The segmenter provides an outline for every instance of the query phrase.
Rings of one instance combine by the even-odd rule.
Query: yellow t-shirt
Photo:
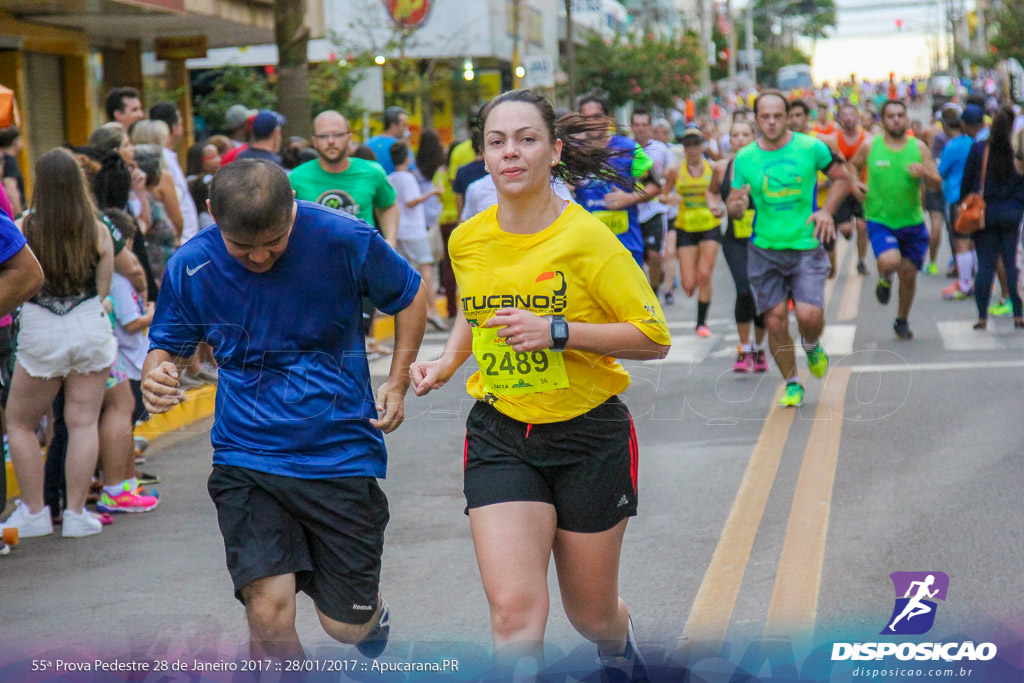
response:
[[[689,174],[686,160],[682,163],[676,184],[676,190],[680,197],[679,212],[674,225],[678,228],[691,233],[708,231],[720,226],[721,219],[715,217],[708,207],[707,203],[706,192],[713,178],[713,168],[707,159],[702,159],[703,169],[700,177],[694,177]]]
[[[451,152],[449,161],[448,172],[449,183],[453,183],[457,173],[460,168],[465,165],[472,162],[475,158],[476,154],[472,147],[472,140],[466,140],[456,145]]]
[[[819,170],[817,173],[817,209],[824,208],[831,184],[831,180],[826,174]],[[823,136],[816,130],[812,130],[809,135],[817,139]]]
[[[439,224],[445,226],[457,224],[459,220],[456,198],[452,189],[450,180],[446,169],[442,167],[438,169],[433,178],[433,185],[443,188],[443,192],[440,198],[442,206],[442,212],[439,219]]]
[[[602,323],[629,322],[658,344],[672,343],[664,314],[641,269],[621,243],[602,223],[580,206],[571,202],[554,223],[539,233],[523,235],[504,232],[498,227],[496,205],[463,223],[451,234],[449,251],[460,294],[462,311],[472,328],[479,328],[500,308],[520,308],[542,315],[562,315],[570,322]],[[507,416],[529,424],[561,422],[583,414],[629,387],[629,373],[613,358],[575,350],[519,354],[497,347],[478,348],[475,341],[474,354],[481,368],[466,383],[470,396],[487,402]],[[564,365],[563,388],[491,392],[495,381],[532,381],[541,367],[550,373]],[[484,330],[474,330],[475,340],[485,335]]]

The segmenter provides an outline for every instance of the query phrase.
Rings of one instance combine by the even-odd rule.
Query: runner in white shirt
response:
[[[656,199],[638,204],[638,218],[643,236],[645,253],[644,260],[647,267],[649,281],[653,290],[658,293],[664,279],[664,271],[661,254],[666,230],[666,217],[667,207]],[[658,178],[664,178],[669,169],[675,168],[674,156],[667,145],[653,137],[653,127],[650,113],[642,109],[635,109],[631,116],[631,127],[634,139],[643,149],[653,163]]]

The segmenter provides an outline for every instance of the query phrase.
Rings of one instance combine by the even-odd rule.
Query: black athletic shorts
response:
[[[946,202],[943,190],[926,190],[924,194],[923,208],[928,212],[946,213]]]
[[[571,532],[592,533],[608,530],[625,518],[637,515],[637,492],[638,452],[636,436],[629,410],[618,397],[614,396],[587,413],[563,422],[544,424],[528,424],[510,418],[483,402],[477,402],[468,417],[464,468],[464,490],[468,510],[502,502],[535,501],[553,504],[556,510],[558,528]]]
[[[850,221],[854,218],[864,218],[863,204],[859,201],[850,193],[844,199],[834,214],[834,222],[836,226],[841,225]]]
[[[644,250],[661,252],[666,230],[666,222],[664,213],[655,214],[655,215],[640,225],[644,242]]]
[[[384,533],[389,517],[387,498],[373,477],[343,477],[324,479],[302,479],[265,473],[245,468],[215,464],[208,482],[208,490],[216,508],[236,598],[244,603],[240,590],[254,580],[268,576],[296,574],[296,590],[307,593],[321,612],[332,619],[346,624],[362,624],[371,619],[377,607]]]
[[[698,246],[701,242],[710,240],[722,243],[722,231],[718,226],[710,230],[697,232],[690,232],[677,228],[672,228],[676,234],[676,245],[677,249],[685,247]]]

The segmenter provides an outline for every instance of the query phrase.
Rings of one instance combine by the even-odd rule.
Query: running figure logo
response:
[[[944,572],[894,572],[890,576],[893,582],[896,594],[895,605],[888,624],[881,634],[920,635],[930,630],[934,624],[937,604],[932,599],[945,600],[949,584],[949,578]]]

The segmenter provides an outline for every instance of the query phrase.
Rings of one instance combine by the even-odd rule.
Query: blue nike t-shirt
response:
[[[366,222],[313,203],[299,200],[295,223],[285,251],[267,273],[252,273],[228,253],[216,224],[200,232],[169,259],[150,332],[150,347],[188,358],[200,340],[212,345],[219,369],[212,440],[215,464],[238,466],[273,474],[304,478],[351,476],[385,477],[387,456],[382,433],[368,422],[377,417],[361,325],[361,296],[369,297],[380,310],[393,315],[411,304],[420,286],[420,275]]]

